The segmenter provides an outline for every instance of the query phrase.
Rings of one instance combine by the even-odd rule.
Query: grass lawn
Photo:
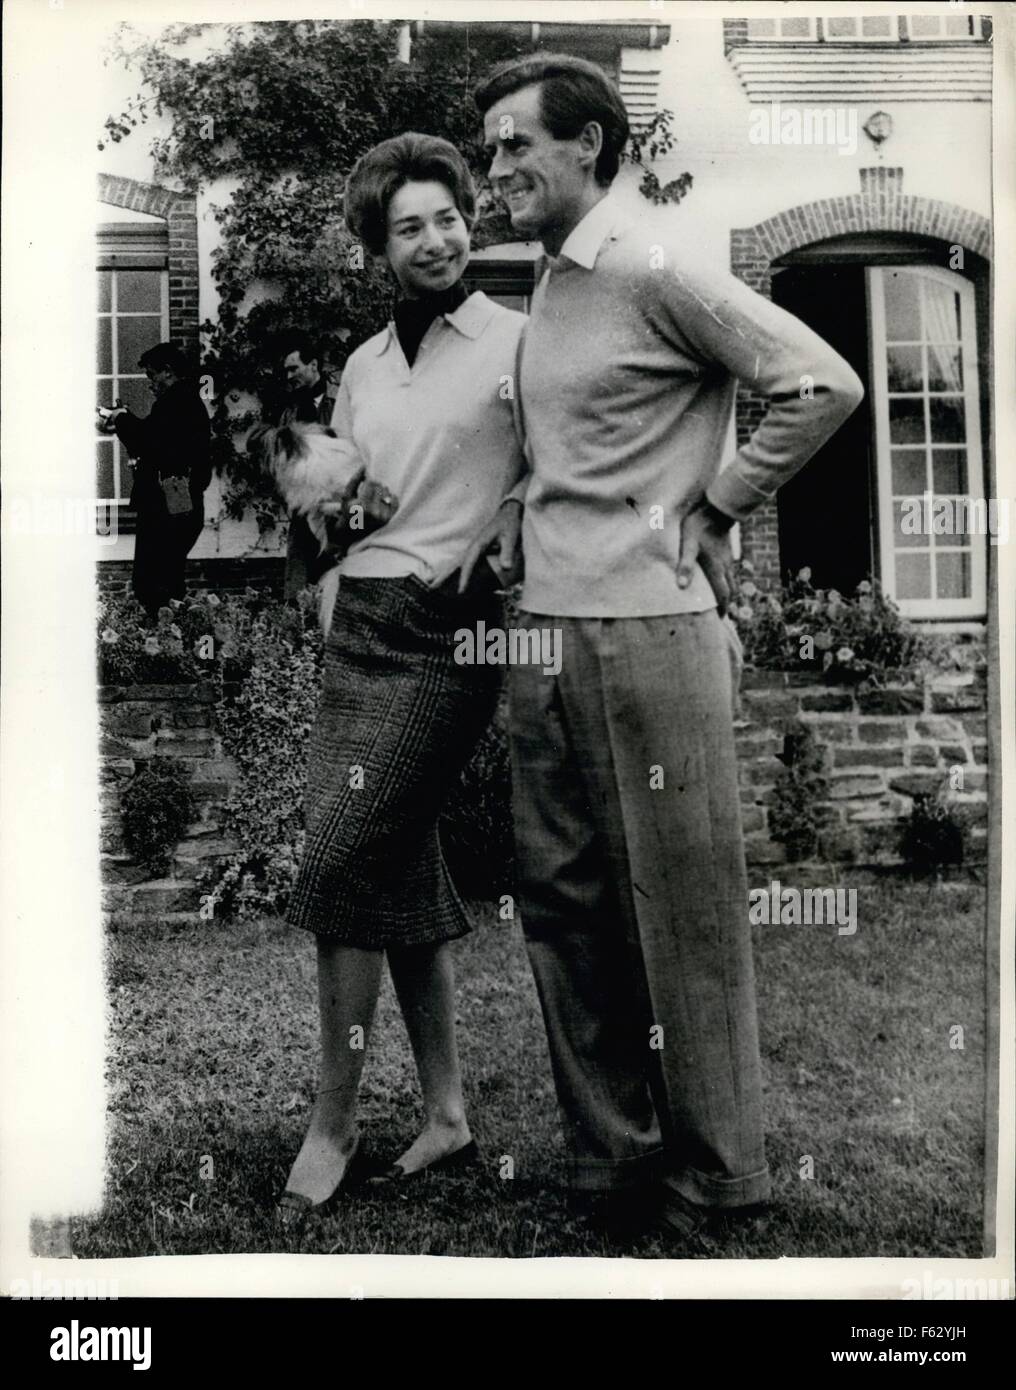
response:
[[[314,1084],[317,1036],[313,941],[278,925],[173,927],[121,921],[109,933],[110,1030],[108,1180],[103,1209],[71,1224],[72,1251],[79,1257],[286,1251],[494,1256],[631,1255],[671,1257],[683,1253],[647,1237],[626,1247],[608,1246],[569,1214],[564,1198],[562,1142],[540,1015],[519,928],[494,922],[493,910],[483,907],[489,922],[458,946],[460,1040],[471,1120],[484,1162],[460,1175],[430,1176],[403,1196],[345,1196],[334,1212],[294,1235],[275,1226],[272,1210],[304,1131]],[[827,926],[755,926],[769,1157],[774,1177],[774,1203],[763,1215],[724,1226],[703,1245],[710,1258],[775,1258],[783,1256],[980,1256],[984,1129],[984,893],[978,886],[939,888],[893,882],[858,888],[858,930],[848,937]],[[390,985],[386,980],[361,1090],[363,1132],[372,1152],[394,1157],[414,1134],[420,1115],[412,1058]],[[949,1047],[954,1024],[964,1028],[963,1050]],[[502,1155],[513,1158],[514,1178],[501,1177]],[[814,1159],[814,1178],[800,1176],[805,1155]]]

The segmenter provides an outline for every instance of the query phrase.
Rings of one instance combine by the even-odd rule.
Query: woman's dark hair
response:
[[[627,112],[619,93],[600,67],[583,59],[557,54],[535,54],[503,63],[495,67],[474,93],[474,101],[482,115],[503,98],[528,86],[539,85],[541,119],[544,126],[555,139],[575,139],[589,122],[599,123],[603,134],[603,144],[596,163],[595,174],[598,184],[610,186],[618,171],[621,154],[628,140],[630,127]]]
[[[186,360],[180,349],[171,343],[159,343],[143,353],[139,359],[139,365],[142,370],[148,369],[155,371],[169,370],[180,379],[187,378],[189,370]]]
[[[463,219],[470,228],[475,220],[475,189],[466,161],[451,143],[439,137],[410,132],[381,142],[363,155],[351,171],[346,187],[344,213],[347,226],[373,255],[382,255],[388,239],[387,211],[394,194],[407,182],[436,181],[447,187]]]

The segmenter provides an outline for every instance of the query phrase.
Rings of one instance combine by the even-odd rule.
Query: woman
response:
[[[356,1094],[386,955],[413,1049],[424,1101],[424,1128],[385,1175],[398,1180],[476,1155],[464,1107],[455,1037],[453,971],[449,943],[471,928],[441,857],[437,827],[441,807],[494,711],[501,676],[496,667],[455,664],[453,635],[458,628],[502,624],[497,578],[485,564],[460,597],[457,571],[475,533],[521,476],[524,465],[514,426],[511,384],[524,317],[462,287],[476,200],[468,169],[453,145],[434,137],[409,133],[376,146],[354,168],[346,193],[346,224],[373,254],[384,257],[401,292],[392,323],[352,354],[345,369],[331,426],[354,447],[390,514],[387,524],[356,540],[356,502],[349,505],[348,541],[326,653],[323,695],[309,756],[306,847],[288,919],[316,934],[322,1051],[318,1091],[307,1134],[279,1205],[282,1215],[321,1208],[341,1189],[357,1149]]]

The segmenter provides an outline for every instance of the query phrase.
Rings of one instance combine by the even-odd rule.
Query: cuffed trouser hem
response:
[[[692,1168],[688,1168],[666,1175],[663,1180],[664,1188],[671,1190],[695,1205],[723,1209],[754,1205],[768,1201],[771,1195],[771,1180],[768,1168],[764,1167],[745,1177],[726,1179],[711,1177]]]
[[[660,1147],[624,1160],[570,1159],[568,1165],[568,1182],[571,1190],[583,1192],[617,1192],[645,1186],[659,1180],[665,1151]]]

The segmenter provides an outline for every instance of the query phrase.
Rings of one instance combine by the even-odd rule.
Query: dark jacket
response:
[[[323,376],[313,386],[300,388],[292,397],[280,415],[278,423],[281,426],[295,421],[330,425],[337,394],[337,386],[330,378]]]
[[[130,505],[137,513],[132,583],[135,594],[150,612],[171,598],[182,598],[185,591],[185,559],[202,531],[204,519],[203,494],[211,479],[210,426],[207,412],[193,382],[178,381],[157,397],[147,418],[125,413],[114,420],[117,435],[136,462]],[[161,482],[168,478],[187,479],[192,510],[170,514]]]
[[[129,413],[119,416],[115,422],[116,433],[136,462],[130,506],[138,510],[154,503],[161,494],[160,481],[169,477],[188,478],[194,508],[203,510],[203,495],[211,480],[210,445],[210,426],[207,411],[194,384],[187,381],[177,381],[156,399],[148,416],[141,418]]]

